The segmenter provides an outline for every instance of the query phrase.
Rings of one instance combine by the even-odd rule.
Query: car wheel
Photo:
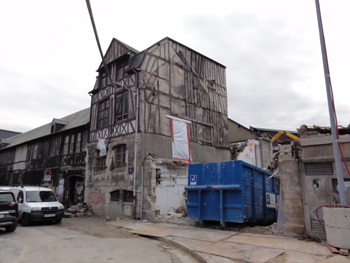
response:
[[[29,221],[28,216],[24,213],[23,212],[21,224],[23,226],[28,226],[29,225]]]
[[[5,228],[7,233],[8,232],[14,232],[16,230],[17,226],[17,224],[9,226],[7,226]]]

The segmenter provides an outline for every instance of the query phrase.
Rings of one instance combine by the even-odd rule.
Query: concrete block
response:
[[[350,249],[350,208],[329,208],[325,207],[323,208],[327,240],[328,244],[335,247],[345,249]]]

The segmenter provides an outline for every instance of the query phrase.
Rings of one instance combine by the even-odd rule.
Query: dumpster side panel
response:
[[[191,218],[196,218],[201,222],[204,220],[209,220],[220,221],[222,225],[225,222],[238,222],[242,223],[246,221],[254,222],[259,221],[267,222],[276,220],[276,212],[272,204],[275,200],[276,189],[274,187],[274,179],[268,177],[272,174],[242,161],[229,161],[220,163],[194,164],[189,164],[189,178],[187,190],[188,190],[187,216]],[[268,207],[267,203],[271,204]]]

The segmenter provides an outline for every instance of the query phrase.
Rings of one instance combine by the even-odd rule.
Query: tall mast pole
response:
[[[339,140],[337,136],[337,130],[335,118],[335,114],[333,106],[333,95],[331,91],[331,85],[329,68],[328,63],[326,47],[321,16],[319,0],[315,0],[317,15],[319,32],[321,48],[322,52],[323,64],[325,79],[327,95],[329,114],[331,126],[331,130],[333,142],[333,146],[335,165],[336,175],[337,173],[338,188],[340,199],[340,203],[343,205],[347,205],[346,195],[343,175],[340,155],[339,144]]]

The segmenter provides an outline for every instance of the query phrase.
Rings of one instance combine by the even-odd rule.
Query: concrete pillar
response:
[[[284,234],[288,236],[301,236],[305,234],[305,225],[303,211],[302,199],[302,195],[299,172],[298,169],[298,162],[291,154],[291,145],[283,145],[278,148],[280,148],[279,163],[280,189],[283,202]]]

